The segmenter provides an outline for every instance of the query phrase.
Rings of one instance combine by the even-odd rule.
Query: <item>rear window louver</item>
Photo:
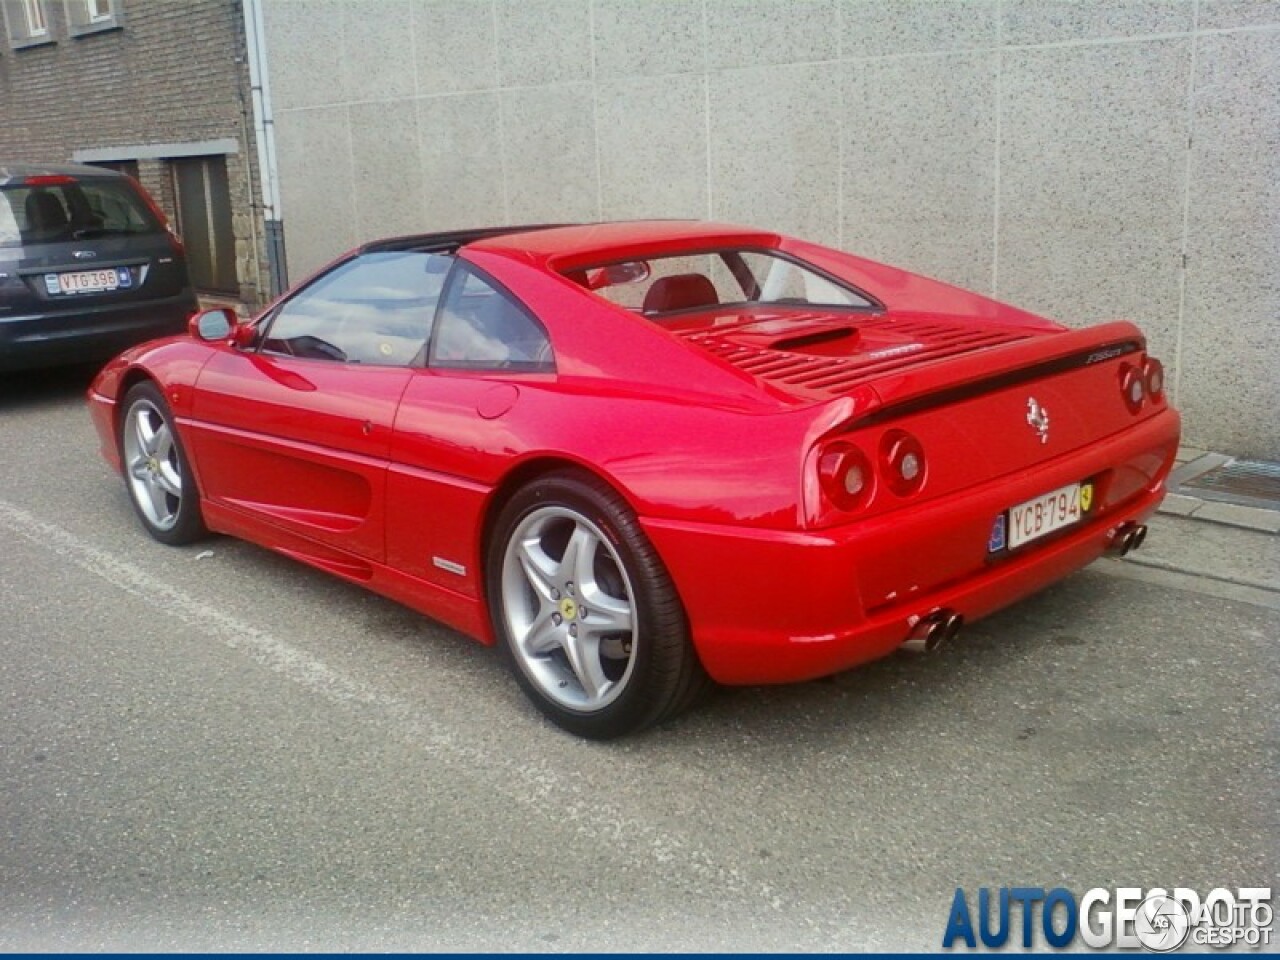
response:
[[[749,374],[793,392],[838,396],[869,380],[904,368],[1026,339],[1027,334],[1007,330],[975,329],[962,326],[904,319],[875,318],[858,322],[858,327],[865,332],[883,331],[903,340],[901,345],[886,345],[852,357],[821,357],[783,350],[748,346],[733,341],[731,332],[704,330],[681,332],[679,336]]]

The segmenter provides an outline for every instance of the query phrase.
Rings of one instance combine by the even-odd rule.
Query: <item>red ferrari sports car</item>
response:
[[[131,348],[102,370],[88,394],[104,457],[120,471],[144,528],[160,542],[181,545],[212,530],[251,540],[389,596],[505,652],[523,689],[554,722],[584,737],[614,737],[673,716],[707,685],[794,682],[843,670],[901,649],[932,650],[971,621],[1046,586],[1100,556],[1136,547],[1162,495],[1179,440],[1179,418],[1165,400],[1161,369],[1135,325],[1115,321],[1079,331],[911,273],[763,230],[703,222],[635,222],[428,234],[372,242],[339,258],[245,323],[226,310],[195,314],[186,335]]]

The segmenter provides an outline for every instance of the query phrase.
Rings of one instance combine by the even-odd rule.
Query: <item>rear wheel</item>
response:
[[[628,505],[611,489],[591,476],[558,472],[534,481],[511,498],[497,519],[488,557],[487,582],[492,622],[519,683],[543,713],[565,729],[584,737],[603,739],[627,734],[669,718],[687,706],[708,683],[690,641],[687,621],[671,580]]]
[[[159,390],[153,383],[145,382],[134,385],[125,396],[118,440],[127,489],[134,508],[148,533],[158,541],[171,545],[179,545],[195,541],[207,533],[200,511],[199,500],[188,464],[169,409]]]

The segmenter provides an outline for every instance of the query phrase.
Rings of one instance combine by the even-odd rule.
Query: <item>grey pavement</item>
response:
[[[1280,501],[1272,500],[1267,507],[1239,502],[1223,502],[1219,499],[1208,499],[1193,487],[1183,487],[1183,482],[1191,480],[1214,468],[1232,462],[1232,457],[1184,445],[1177,452],[1175,468],[1169,479],[1170,492],[1161,505],[1160,514],[1188,517],[1241,529],[1280,535]],[[1268,464],[1274,471],[1276,464]]]
[[[937,949],[956,886],[1194,886],[1273,885],[1280,872],[1280,736],[1275,707],[1280,687],[1280,585],[1272,536],[1161,514],[1137,563],[1107,560],[968,630],[957,643],[930,659],[895,657],[821,683],[722,691],[689,715],[646,735],[607,745],[579,742],[542,722],[489,651],[396,605],[263,550],[224,538],[177,550],[156,545],[139,530],[120,483],[100,461],[80,395],[86,377],[56,376],[0,386],[0,949],[523,949]]]

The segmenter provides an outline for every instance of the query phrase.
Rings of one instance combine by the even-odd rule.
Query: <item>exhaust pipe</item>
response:
[[[963,624],[963,616],[952,611],[943,622],[943,627],[944,633],[942,642],[950,644],[957,637]]]
[[[1132,551],[1138,549],[1145,540],[1147,533],[1147,525],[1135,524],[1124,524],[1116,530],[1107,549],[1107,553],[1112,556],[1123,557]]]
[[[924,654],[933,653],[944,643],[953,639],[958,632],[963,621],[962,616],[950,610],[939,610],[919,620],[911,629],[907,637],[899,648],[912,654]]]
[[[1140,548],[1144,542],[1148,531],[1148,527],[1144,524],[1137,526],[1134,530],[1133,537],[1129,548],[1131,552]]]

